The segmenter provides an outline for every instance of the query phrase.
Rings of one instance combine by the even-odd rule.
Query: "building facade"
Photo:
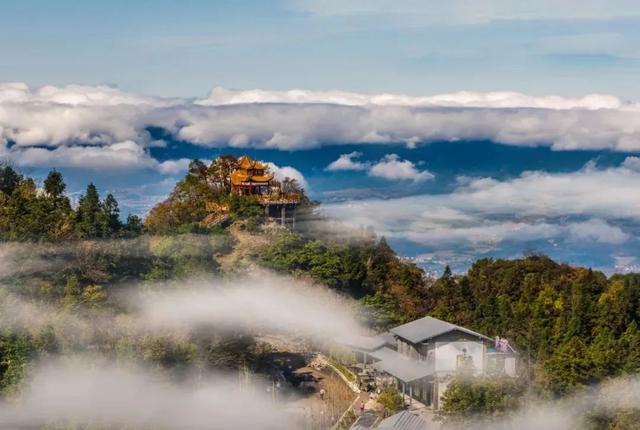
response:
[[[390,377],[391,381],[406,395],[436,409],[440,406],[442,396],[453,378],[462,375],[470,377],[516,377],[516,366],[517,354],[504,339],[498,338],[494,339],[462,327],[431,317],[426,317],[392,329],[387,333],[376,338],[377,342],[352,341],[349,346],[354,351],[361,361],[365,371],[373,369],[379,381]]]

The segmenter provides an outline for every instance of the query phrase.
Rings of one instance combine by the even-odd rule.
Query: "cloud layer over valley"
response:
[[[258,90],[234,91],[217,88],[205,99],[173,99],[139,96],[106,86],[76,86],[31,88],[21,83],[0,83],[0,141],[4,142],[1,155],[19,165],[30,166],[75,166],[98,167],[97,159],[105,160],[100,168],[155,168],[162,172],[173,170],[148,156],[148,149],[165,143],[152,139],[149,127],[160,127],[176,139],[207,147],[266,148],[297,150],[329,144],[352,143],[404,143],[410,145],[429,141],[488,140],[510,145],[549,146],[557,150],[580,149],[640,150],[640,106],[612,96],[595,94],[579,98],[567,98],[556,96],[537,97],[511,92],[478,93],[464,92],[423,97],[390,94],[370,95],[336,91],[318,92],[299,90],[280,92]]]
[[[22,83],[0,83],[0,158],[25,171],[36,169],[39,173],[52,168],[91,172],[101,192],[110,191],[123,203],[123,211],[143,214],[170,192],[176,179],[183,175],[191,158],[207,160],[226,152],[245,153],[270,162],[277,178],[295,177],[315,200],[348,200],[327,206],[326,212],[357,226],[372,226],[379,234],[411,244],[399,252],[412,256],[427,255],[454,261],[464,255],[465,263],[457,267],[463,270],[475,257],[502,250],[501,256],[516,256],[528,248],[560,252],[555,258],[612,269],[615,261],[627,261],[636,252],[640,205],[634,197],[640,183],[640,104],[597,93],[581,97],[535,96],[512,92],[461,92],[428,96],[299,90],[283,91],[214,89],[204,98],[167,98],[136,95],[109,86],[46,86],[33,89]],[[534,148],[552,154],[538,164],[524,160],[517,165],[507,158],[492,164],[493,153],[473,152],[473,147],[484,148],[483,141],[490,141],[492,146],[525,152]],[[584,160],[570,168],[555,162],[563,153]],[[596,262],[574,253],[593,246],[592,255],[608,256]],[[78,195],[88,181],[78,176],[68,190]],[[461,142],[468,144],[458,157],[441,158],[444,151],[456,152]],[[612,163],[598,164],[600,157],[619,157]],[[464,160],[476,156],[479,169]],[[591,158],[595,163],[579,168]]]
[[[423,194],[398,198],[361,200],[325,205],[325,212],[354,226],[370,226],[387,237],[409,241],[429,248],[433,251],[452,252],[457,249],[473,249],[477,254],[499,249],[509,242],[516,255],[537,241],[547,242],[552,247],[563,246],[580,247],[580,243],[598,247],[618,248],[618,252],[624,252],[625,246],[633,247],[637,244],[636,227],[640,219],[640,200],[636,191],[640,185],[640,174],[636,157],[628,157],[619,167],[599,168],[590,163],[581,170],[569,173],[550,173],[542,171],[526,172],[517,177],[502,181],[490,178],[458,178],[459,184],[451,193],[437,194]]]

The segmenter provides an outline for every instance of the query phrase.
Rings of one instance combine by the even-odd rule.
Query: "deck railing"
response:
[[[256,195],[256,199],[261,203],[270,204],[268,203],[279,204],[299,204],[303,196],[299,193],[279,193],[277,194],[268,194]]]

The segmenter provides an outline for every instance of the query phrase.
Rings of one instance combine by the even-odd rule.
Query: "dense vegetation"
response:
[[[608,279],[600,272],[558,264],[546,257],[534,256],[519,260],[481,260],[475,263],[466,275],[457,278],[447,273],[435,281],[425,277],[422,271],[411,264],[398,259],[383,239],[367,238],[346,243],[332,243],[287,232],[258,256],[265,265],[273,269],[306,274],[323,283],[360,299],[372,325],[382,329],[426,314],[473,329],[491,336],[499,335],[510,339],[521,355],[526,378],[533,380],[537,389],[550,395],[565,395],[578,388],[606,378],[640,371],[640,275],[616,275]]]
[[[85,194],[80,197],[77,208],[72,208],[69,198],[64,194],[66,187],[61,174],[55,170],[50,172],[39,190],[34,179],[21,175],[9,165],[0,166],[0,240],[10,240],[51,241],[69,239],[126,237],[140,234],[142,229],[142,220],[134,215],[128,216],[125,223],[121,222],[118,203],[113,195],[109,193],[102,201],[93,183],[88,185]]]
[[[520,405],[526,387],[518,381],[508,378],[503,379],[495,378],[478,378],[473,380],[460,378],[453,381],[449,384],[442,400],[443,404],[439,411],[440,417],[450,421],[462,421],[475,418],[479,415],[489,415],[494,418],[503,416],[517,409]]]
[[[463,418],[478,413],[500,414],[517,403],[525,391],[550,398],[566,397],[580,388],[618,376],[636,374],[640,368],[640,274],[606,276],[599,272],[557,263],[541,255],[515,260],[478,260],[464,276],[454,276],[447,270],[440,279],[430,279],[416,265],[399,259],[384,239],[367,232],[352,232],[347,239],[318,230],[312,204],[306,200],[296,233],[281,229],[263,246],[244,257],[264,267],[322,283],[360,302],[363,316],[373,329],[381,330],[428,314],[486,334],[508,338],[521,355],[523,380],[502,385],[489,381],[455,382],[445,398],[443,413],[450,417]],[[30,247],[14,247],[5,253],[20,263],[20,269],[5,273],[2,282],[7,286],[0,297],[3,307],[14,297],[52,307],[66,315],[82,315],[97,310],[116,314],[122,312],[116,294],[120,285],[134,282],[145,288],[154,286],[153,281],[174,281],[203,274],[221,273],[219,258],[231,252],[235,245],[229,226],[242,226],[248,234],[263,235],[264,212],[253,198],[230,196],[227,178],[235,159],[223,156],[207,166],[197,160],[191,163],[187,176],[177,184],[169,198],[155,206],[144,222],[134,215],[121,222],[117,200],[109,194],[102,200],[91,183],[74,208],[66,194],[61,173],[52,171],[41,186],[7,166],[0,168],[0,238],[4,241],[23,241]],[[132,357],[170,368],[197,365],[204,368],[249,365],[260,349],[250,336],[226,337],[215,331],[196,333],[180,338],[132,335],[116,338],[103,334],[93,348],[109,355]],[[10,394],[28,370],[30,364],[42,356],[78,351],[78,340],[65,334],[62,328],[54,325],[14,331],[3,329],[0,333],[0,392]],[[230,208],[226,223],[208,224],[206,202],[223,202]],[[594,417],[603,427],[620,428],[636,412],[626,411],[615,417]]]
[[[384,238],[378,239],[370,235],[355,236],[348,240],[329,240],[320,238],[312,232],[308,234],[283,232],[274,243],[257,253],[256,258],[266,267],[279,271],[284,271],[297,275],[304,274],[323,284],[327,285],[361,301],[364,312],[371,326],[382,329],[415,319],[425,314],[427,304],[428,284],[424,272],[413,264],[400,260],[389,246]]]
[[[640,322],[640,275],[614,275],[608,279],[600,272],[559,264],[546,257],[534,257],[518,260],[481,260],[475,263],[465,276],[456,279],[446,276],[438,280],[429,291],[429,314],[492,335],[510,338],[522,355],[524,368],[537,388],[551,395],[565,395],[580,387],[611,377],[637,372],[640,368],[640,332],[637,327]]]

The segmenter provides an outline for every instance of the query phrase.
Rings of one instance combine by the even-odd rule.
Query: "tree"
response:
[[[499,379],[488,379],[483,378],[479,379],[457,378],[449,383],[443,395],[439,416],[447,421],[463,421],[474,417],[479,414],[502,415],[517,409],[526,387],[522,384],[509,378]]]
[[[610,329],[605,328],[600,330],[589,347],[589,355],[592,365],[592,373],[595,378],[602,379],[606,377],[615,375],[620,367],[623,359],[619,343]]]
[[[125,227],[124,227],[127,232],[133,235],[138,235],[142,233],[143,229],[143,223],[142,219],[138,216],[130,213],[127,217]]]
[[[51,170],[48,175],[44,182],[44,189],[48,196],[54,199],[57,199],[63,196],[66,186],[63,180],[62,174],[55,170]]]
[[[77,226],[80,232],[84,237],[91,238],[99,237],[104,231],[104,223],[103,213],[98,192],[94,184],[92,182],[87,186],[86,193],[80,197],[79,204],[76,216]]]
[[[630,374],[634,374],[640,371],[640,331],[635,321],[633,321],[625,331],[620,339],[620,347],[624,354],[623,356],[622,371]]]
[[[107,237],[113,236],[117,234],[120,230],[122,226],[119,215],[120,215],[120,211],[118,206],[118,202],[112,194],[108,194],[105,199],[102,205],[104,215],[103,215],[105,222],[105,230],[103,236]]]
[[[378,397],[378,401],[384,408],[384,412],[386,416],[392,415],[404,408],[404,402],[402,396],[399,392],[395,387],[386,387],[382,391]]]
[[[214,189],[207,181],[208,176],[207,167],[199,160],[193,160],[190,164],[188,174],[180,181],[176,185],[168,198],[154,206],[145,220],[145,227],[152,232],[174,232],[190,226],[195,227],[208,215],[206,203],[221,198],[219,190]]]
[[[17,390],[17,386],[23,379],[28,369],[29,359],[33,351],[33,346],[28,337],[14,334],[8,335],[0,335],[0,394],[9,394]]]
[[[198,159],[193,159],[190,163],[188,167],[188,175],[192,177],[200,179],[201,178],[205,178],[207,175],[207,167],[202,161]]]
[[[396,256],[384,237],[383,236],[372,249],[371,256],[368,261],[368,284],[378,289],[382,289],[384,292],[388,287],[389,275],[389,266]]]
[[[543,364],[546,375],[546,387],[553,393],[560,396],[568,394],[576,389],[584,386],[589,382],[592,377],[592,366],[585,343],[578,337],[573,337],[567,342],[558,347],[549,359]]]
[[[302,187],[298,181],[294,178],[285,177],[282,181],[281,187],[281,191],[284,193],[303,193],[304,191]]]
[[[17,187],[23,178],[20,174],[15,171],[10,165],[4,165],[0,167],[0,190],[7,195],[10,196]]]
[[[231,173],[237,168],[238,162],[237,158],[232,155],[222,155],[213,161],[207,170],[208,176],[208,181],[211,186],[220,190],[220,193],[227,194],[231,193]]]

